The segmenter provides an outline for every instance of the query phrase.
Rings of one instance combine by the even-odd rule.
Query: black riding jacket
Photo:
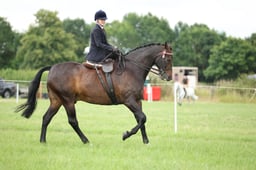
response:
[[[90,49],[88,54],[86,58],[89,61],[95,62],[99,62],[103,60],[106,56],[114,50],[113,46],[110,45],[107,41],[106,34],[104,29],[99,26],[101,25],[96,24],[96,25],[91,32],[90,37]]]

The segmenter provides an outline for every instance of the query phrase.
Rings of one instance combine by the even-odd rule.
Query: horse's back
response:
[[[78,75],[81,71],[82,67],[82,64],[74,62],[66,62],[64,63],[60,63],[52,66],[52,67],[48,75],[48,81],[60,81],[64,80],[68,78],[69,79],[73,77],[74,78],[75,78],[74,75]]]
[[[65,70],[69,71],[67,70],[78,68],[82,66],[82,64],[77,62],[62,62],[64,63],[60,63],[53,65],[50,71],[50,72],[54,72],[52,71],[57,72],[54,70],[58,70],[58,72],[61,71],[65,71]]]

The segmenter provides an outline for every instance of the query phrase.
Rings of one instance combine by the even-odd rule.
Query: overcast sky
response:
[[[84,19],[86,23],[94,22],[94,13],[100,9],[104,10],[107,14],[108,18],[108,22],[112,22],[114,20],[119,20],[121,21],[124,15],[131,12],[135,12],[139,15],[145,15],[149,13],[160,18],[167,19],[172,30],[176,24],[181,21],[190,25],[197,23],[206,24],[210,29],[214,29],[219,32],[224,32],[229,36],[244,38],[251,36],[252,33],[256,33],[256,0],[91,0],[14,0],[0,0],[0,16],[6,18],[8,22],[12,25],[13,29],[22,32],[27,30],[30,24],[35,23],[35,18],[34,14],[38,12],[40,9],[44,9],[58,12],[58,17],[62,20],[67,18],[74,19],[80,18]]]

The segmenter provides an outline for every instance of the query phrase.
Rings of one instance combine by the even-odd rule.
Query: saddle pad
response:
[[[95,69],[95,65],[97,68],[102,68],[102,64],[93,63],[89,61],[84,62],[82,64],[87,68],[91,69]]]
[[[100,69],[102,68],[103,72],[108,73],[113,71],[113,62],[111,61],[101,64],[94,63],[88,61],[81,63],[87,68],[91,69],[95,69],[96,66],[99,70]]]

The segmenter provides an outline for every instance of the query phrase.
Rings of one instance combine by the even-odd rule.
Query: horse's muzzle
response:
[[[166,80],[168,81],[172,80],[172,77],[170,76],[168,76]]]
[[[164,80],[168,81],[172,80],[172,76],[170,76],[166,73],[164,71],[163,74],[162,72],[160,76],[162,80]]]

